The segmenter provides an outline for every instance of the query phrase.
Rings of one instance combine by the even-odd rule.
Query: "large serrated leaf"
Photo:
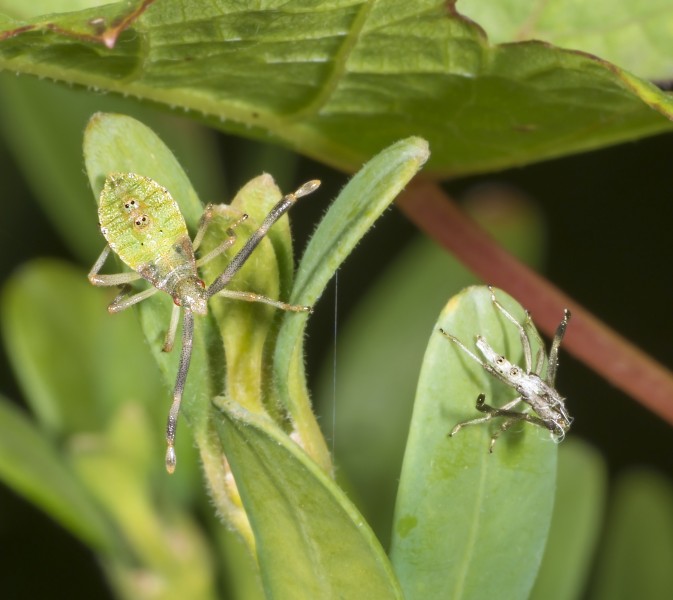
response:
[[[218,405],[224,418],[217,426],[254,532],[263,581],[268,597],[291,600],[324,598],[373,599],[381,600],[401,598],[401,593],[384,552],[364,520],[343,493],[294,442],[267,417],[247,412],[235,403],[220,399]]]
[[[231,0],[207,3],[190,0],[138,1],[2,24],[0,35],[0,69],[33,74],[128,94],[168,105],[192,110],[212,124],[233,132],[260,137],[271,136],[313,157],[343,169],[355,170],[363,161],[396,140],[413,134],[425,137],[433,149],[430,171],[454,175],[481,172],[589,149],[672,129],[673,101],[657,87],[593,56],[535,41],[490,46],[480,27],[459,15],[453,4],[439,0],[354,2],[350,0],[265,2],[252,8]]]
[[[471,288],[453,298],[444,309],[431,336],[420,377],[398,494],[391,556],[407,600],[426,598],[525,598],[530,591],[541,560],[550,523],[554,494],[557,449],[547,432],[527,424],[513,428],[501,436],[491,455],[488,451],[490,436],[496,423],[467,427],[451,438],[447,435],[457,423],[480,415],[475,408],[476,395],[485,392],[488,404],[499,406],[516,396],[515,392],[489,376],[482,368],[437,331],[440,326],[473,348],[475,334],[483,335],[494,348],[514,362],[523,364],[518,331],[496,311],[487,288]],[[503,293],[496,291],[498,299],[518,319],[523,320],[523,310]]]

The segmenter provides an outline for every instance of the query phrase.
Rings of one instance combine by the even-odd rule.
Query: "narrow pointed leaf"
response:
[[[427,142],[419,138],[410,138],[398,142],[381,152],[366,164],[345,187],[322,220],[308,245],[299,265],[291,298],[292,303],[312,306],[320,296],[337,269],[357,243],[430,156]],[[301,442],[310,454],[325,470],[329,470],[330,459],[321,434],[312,414],[303,369],[303,334],[308,316],[305,312],[285,315],[279,334],[274,361],[274,371],[282,402],[289,410]]]

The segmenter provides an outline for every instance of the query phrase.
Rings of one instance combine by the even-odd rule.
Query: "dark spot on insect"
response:
[[[505,362],[505,360],[503,356],[498,356],[500,357],[496,358],[496,364],[501,365]]]
[[[146,227],[150,224],[150,220],[148,216],[144,214],[142,215],[141,215],[135,219],[134,223],[137,228],[141,228],[141,229]]]
[[[519,375],[519,369],[515,368],[512,368],[510,371],[510,376],[515,377]]]

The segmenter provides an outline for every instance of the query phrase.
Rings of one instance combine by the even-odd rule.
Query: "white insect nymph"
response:
[[[483,357],[480,357],[469,349],[457,338],[441,329],[439,331],[469,357],[478,363],[491,375],[517,392],[518,396],[501,407],[494,407],[485,403],[485,394],[479,394],[476,403],[476,408],[485,415],[459,423],[451,431],[450,436],[454,435],[463,427],[487,422],[496,417],[501,417],[505,419],[499,429],[492,435],[489,449],[490,453],[499,435],[521,420],[548,429],[553,440],[557,442],[562,441],[572,422],[565,405],[565,400],[554,387],[558,363],[558,351],[570,317],[570,311],[566,309],[563,318],[556,331],[549,354],[547,371],[545,377],[541,375],[545,357],[543,349],[539,350],[533,367],[530,338],[526,327],[530,325],[530,315],[526,311],[526,321],[521,325],[496,299],[493,288],[489,286],[492,303],[499,312],[518,329],[524,354],[525,368],[520,367],[495,351],[483,336],[476,336],[475,345]],[[513,410],[522,402],[528,405],[523,411]]]

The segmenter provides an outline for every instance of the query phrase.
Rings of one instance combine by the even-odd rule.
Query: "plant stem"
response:
[[[536,322],[548,336],[552,336],[565,307],[572,311],[572,321],[563,344],[569,352],[594,370],[607,380],[669,423],[673,425],[673,373],[602,322],[579,304],[538,274],[523,264],[498,245],[465,214],[436,183],[417,180],[410,184],[397,200],[397,205],[407,217],[423,231],[453,254],[484,281],[501,288],[520,300],[531,310]]]

